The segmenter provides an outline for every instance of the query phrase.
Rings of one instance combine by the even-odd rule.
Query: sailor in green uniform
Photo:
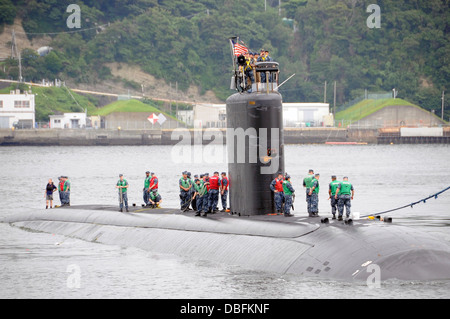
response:
[[[126,212],[129,212],[128,207],[127,188],[128,190],[129,185],[126,179],[124,179],[123,174],[120,174],[119,177],[120,178],[116,185],[116,187],[119,191],[119,194],[120,212],[123,212],[123,208],[125,204]]]
[[[329,192],[329,198],[331,201],[331,207],[333,218],[334,219],[336,219],[336,215],[338,200],[335,196],[338,185],[340,185],[340,182],[336,180],[336,176],[333,175],[331,178],[332,180],[330,184],[329,185],[329,189],[328,194]]]
[[[208,194],[207,187],[208,183],[203,180],[204,176],[205,175],[200,175],[200,179],[197,179],[194,186],[195,188],[196,206],[197,210],[195,216],[201,216],[205,217],[207,216],[208,206]]]
[[[351,209],[351,200],[353,200],[354,196],[354,189],[352,184],[348,181],[348,177],[344,177],[343,180],[337,188],[335,198],[338,199],[338,209],[339,215],[338,220],[343,220],[344,205],[346,209],[346,217],[348,218],[350,217]]]
[[[149,197],[150,206],[153,208],[160,207],[158,206],[162,203],[162,199],[159,193],[158,194],[158,190],[155,189],[150,192]]]
[[[150,193],[150,189],[149,191],[151,176],[150,178],[150,173],[148,170],[146,173],[146,177],[144,181],[143,196],[144,204],[145,206],[149,206],[150,204],[149,199]]]
[[[310,189],[312,185],[312,181],[314,177],[314,172],[311,168],[309,171],[309,175],[303,179],[303,187],[307,188],[306,189],[306,197],[307,207],[307,211],[310,217],[311,217],[311,200]]]
[[[58,189],[59,193],[61,202],[61,207],[66,206],[70,206],[70,192],[71,186],[70,181],[69,181],[67,176],[62,176],[59,178]]]
[[[319,196],[320,187],[319,182],[320,174],[315,174],[313,179],[311,183],[311,186],[309,194],[311,197],[311,211],[309,215],[311,217],[319,217],[318,212],[319,214],[318,207],[319,199],[318,194]]]
[[[190,194],[192,186],[191,181],[188,177],[188,173],[189,172],[185,171],[181,174],[184,175],[180,178],[179,182],[180,194],[180,200],[181,210],[183,210],[187,209],[190,204],[191,198],[190,199]]]
[[[285,201],[284,210],[284,217],[288,217],[295,216],[289,212],[292,206],[293,202],[293,195],[295,192],[294,188],[292,186],[290,179],[291,177],[287,174],[285,175],[285,179],[283,182],[283,189]]]

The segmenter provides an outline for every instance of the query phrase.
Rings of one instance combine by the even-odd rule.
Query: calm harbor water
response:
[[[387,281],[382,283],[381,288],[371,289],[364,283],[349,283],[251,271],[239,267],[194,260],[129,248],[96,244],[56,235],[28,232],[0,223],[0,262],[2,269],[0,276],[0,298],[337,298],[450,298],[450,281],[422,282]],[[204,149],[203,160],[197,163],[182,162],[171,146],[141,147],[0,147],[1,172],[0,176],[1,216],[10,215],[22,209],[41,209],[45,206],[44,189],[49,177],[57,181],[59,175],[68,175],[72,183],[72,205],[89,204],[118,204],[115,186],[119,173],[123,173],[130,184],[129,201],[140,205],[142,201],[142,188],[146,170],[154,171],[159,178],[164,207],[178,207],[178,180],[182,171],[187,170],[195,174],[227,170],[225,150],[221,145]],[[348,176],[357,191],[352,209],[363,214],[375,213],[414,202],[449,186],[450,182],[450,147],[445,145],[328,146],[322,145],[299,146],[287,145],[286,150],[286,171],[290,174],[297,195],[294,214],[307,214],[300,181],[311,167],[321,174],[321,190],[319,208],[322,216],[330,213],[326,187],[331,175]],[[450,242],[450,192],[417,206],[393,213],[394,222],[432,233],[438,240]],[[73,264],[79,268],[81,281],[79,289],[68,284]]]

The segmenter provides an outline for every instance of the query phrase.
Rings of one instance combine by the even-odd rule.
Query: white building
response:
[[[74,129],[85,128],[86,126],[87,121],[87,117],[86,113],[66,113],[62,115],[51,115],[49,116],[50,120],[50,128],[53,129]]]
[[[21,94],[19,89],[15,91],[11,91],[10,94],[0,94],[0,129],[6,129],[14,127],[19,128],[34,128],[35,122],[35,95],[26,93]]]
[[[329,111],[329,103],[283,103],[283,123],[285,127],[312,127],[333,126],[333,117]],[[179,119],[185,121],[193,115],[194,128],[226,128],[226,104],[199,104],[193,106],[193,111],[180,111],[178,115]],[[188,125],[192,126],[191,121]]]
[[[283,103],[283,121],[284,127],[319,127],[328,125],[330,116],[329,105],[328,103]]]
[[[185,123],[186,123],[186,125],[190,127],[194,126],[194,110],[179,110],[177,114],[177,119]]]
[[[199,104],[194,106],[193,110],[194,128],[226,128],[226,104]]]

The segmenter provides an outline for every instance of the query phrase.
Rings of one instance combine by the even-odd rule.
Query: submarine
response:
[[[195,217],[193,212],[184,212],[179,209],[163,208],[156,209],[131,207],[129,213],[117,213],[117,206],[101,205],[82,205],[59,208],[52,211],[25,209],[7,217],[0,217],[0,221],[24,230],[63,235],[95,243],[137,248],[158,253],[173,254],[191,260],[238,266],[248,270],[352,282],[369,281],[375,277],[381,280],[395,279],[424,281],[450,279],[450,243],[411,227],[397,225],[390,219],[364,219],[349,221],[339,221],[296,215],[288,218],[272,214],[275,210],[273,195],[268,186],[278,172],[284,172],[282,95],[278,92],[279,66],[277,62],[261,62],[255,66],[256,73],[267,81],[249,83],[243,73],[236,67],[232,85],[239,91],[227,99],[227,115],[228,119],[227,140],[230,189],[230,212],[210,214],[205,218]]]

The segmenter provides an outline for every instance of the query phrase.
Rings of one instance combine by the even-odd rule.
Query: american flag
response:
[[[232,40],[234,52],[235,57],[236,56],[238,56],[247,52],[248,52],[248,48],[238,43],[233,40]]]

